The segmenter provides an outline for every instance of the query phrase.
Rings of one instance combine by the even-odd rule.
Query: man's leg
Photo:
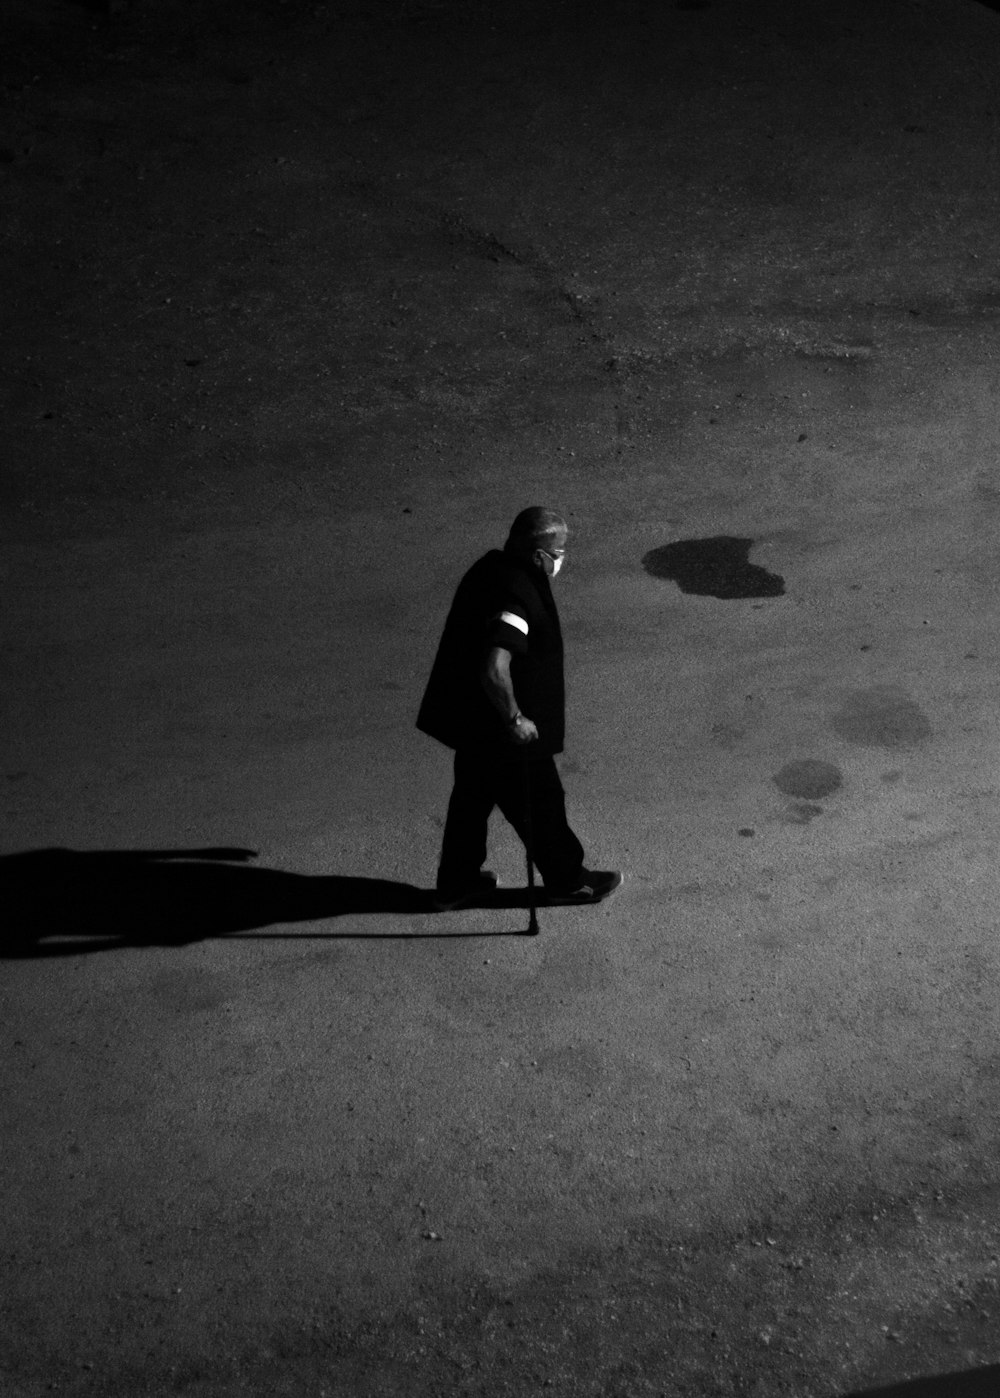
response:
[[[493,765],[476,752],[456,750],[454,762],[454,784],[449,803],[437,878],[438,891],[456,891],[466,889],[475,884],[486,857],[488,821],[496,801],[493,783]]]
[[[547,887],[572,888],[582,880],[584,855],[583,847],[568,823],[565,807],[565,796],[554,758],[549,755],[527,759],[517,754],[499,764],[496,785],[496,803],[524,843],[528,844],[528,823],[526,819],[526,799],[530,801],[530,843],[532,858]]]

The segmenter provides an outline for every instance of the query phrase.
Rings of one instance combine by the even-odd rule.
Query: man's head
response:
[[[542,571],[552,579],[559,571],[565,554],[568,531],[566,523],[561,516],[549,509],[539,506],[534,506],[522,511],[513,522],[505,547],[523,562]]]

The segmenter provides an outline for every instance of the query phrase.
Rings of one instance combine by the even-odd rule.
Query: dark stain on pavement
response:
[[[882,685],[852,694],[830,721],[830,727],[842,738],[853,745],[897,749],[916,746],[933,736],[929,720],[920,707],[897,686]]]
[[[994,1398],[1000,1390],[1000,1364],[974,1369],[970,1369],[900,1382],[887,1387],[869,1388],[852,1392],[845,1398]],[[958,1335],[953,1331],[948,1335],[952,1343],[958,1344]]]
[[[645,570],[653,576],[674,581],[683,593],[710,596],[727,600],[784,595],[785,587],[783,578],[749,562],[749,553],[754,543],[752,539],[729,536],[714,536],[709,538],[682,540],[651,550],[643,556],[642,563]]]
[[[773,780],[783,794],[803,800],[816,801],[830,795],[842,786],[843,778],[839,768],[830,763],[814,759],[802,759],[790,762],[774,775]]]

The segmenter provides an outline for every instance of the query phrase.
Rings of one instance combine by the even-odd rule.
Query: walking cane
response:
[[[524,821],[529,915],[529,923],[526,935],[536,936],[539,932],[533,858],[533,839],[530,776],[530,763],[525,756],[523,760],[524,784],[523,788],[525,817]]]

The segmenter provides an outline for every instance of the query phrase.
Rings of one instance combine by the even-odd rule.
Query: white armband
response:
[[[499,616],[499,621],[508,624],[521,632],[527,637],[529,629],[527,621],[522,618],[518,615],[504,610]]]

